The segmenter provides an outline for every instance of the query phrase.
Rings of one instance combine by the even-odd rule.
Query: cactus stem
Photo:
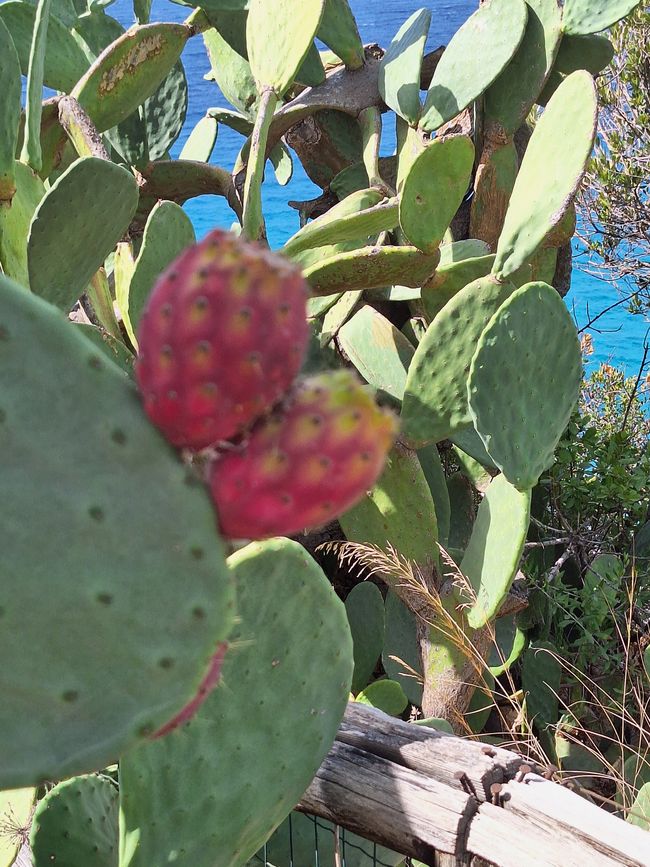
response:
[[[262,92],[257,116],[251,138],[251,143],[244,190],[243,219],[243,234],[251,240],[257,240],[266,236],[262,211],[261,190],[264,174],[267,141],[269,128],[278,102],[278,96],[272,88],[266,87]]]

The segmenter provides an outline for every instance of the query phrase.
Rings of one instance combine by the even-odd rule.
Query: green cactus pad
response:
[[[32,291],[68,311],[82,293],[93,275],[127,230],[138,204],[138,187],[133,175],[122,167],[95,157],[85,157],[75,161],[52,185],[36,209],[30,227],[27,245],[30,287]]]
[[[317,37],[340,58],[348,69],[353,70],[359,69],[363,66],[365,58],[364,49],[354,16],[347,0],[325,0],[323,15],[317,33]]]
[[[438,314],[453,297],[464,287],[482,277],[486,277],[490,272],[494,262],[494,255],[484,254],[476,257],[467,258],[440,265],[431,279],[421,290],[421,300],[424,313],[429,322],[433,321]]]
[[[540,282],[526,284],[510,296],[494,315],[480,338],[472,361],[467,387],[469,406],[474,425],[491,457],[511,483],[521,490],[532,488],[543,471],[552,463],[554,450],[568,422],[578,397],[582,373],[580,345],[571,316],[562,299],[552,287]]]
[[[432,253],[436,250],[461,203],[470,183],[474,159],[474,147],[470,138],[465,136],[455,136],[439,141],[435,140],[422,151],[411,163],[402,185],[399,208],[399,219],[402,230],[411,243],[426,253]]]
[[[325,0],[313,0],[307,4],[299,0],[251,0],[247,22],[246,39],[250,65],[260,92],[265,87],[271,87],[278,96],[282,96],[292,83],[312,46],[323,12]]]
[[[72,778],[58,784],[38,803],[33,819],[30,838],[34,867],[48,867],[53,863],[66,867],[118,867],[118,789],[114,781],[107,777],[96,775],[86,775]]]
[[[53,13],[49,18],[47,33],[47,46],[44,69],[44,84],[52,89],[69,92],[88,68],[88,60],[67,27]],[[0,16],[10,33],[20,60],[22,74],[27,76],[32,36],[35,20],[36,6],[25,0],[11,0],[0,5]]]
[[[207,114],[216,120],[218,124],[224,125],[247,137],[250,136],[253,130],[253,122],[240,112],[235,111],[218,107],[212,107],[207,110]]]
[[[385,636],[382,663],[388,677],[400,683],[410,702],[419,707],[422,701],[422,668],[415,616],[404,604],[393,591],[388,591],[385,602]]]
[[[363,378],[384,396],[399,404],[402,399],[409,365],[414,353],[413,347],[406,337],[387,319],[371,306],[364,305],[341,329],[338,335],[339,344]]]
[[[167,23],[133,26],[102,53],[77,83],[71,95],[76,98],[88,114],[98,131],[102,132],[116,125],[127,118],[147,99],[152,96],[178,60],[192,30],[187,25]]]
[[[473,238],[441,244],[440,248],[440,263],[439,267],[444,267],[469,259],[481,257],[490,254],[490,249],[486,242],[482,240],[474,238]]]
[[[521,492],[511,485],[503,475],[498,475],[489,485],[477,513],[471,536],[460,565],[461,570],[471,584],[475,597],[470,608],[466,611],[467,621],[472,628],[479,629],[495,617],[507,595],[517,570],[528,528],[530,512],[530,491]]]
[[[562,38],[561,21],[562,10],[557,0],[527,0],[528,16],[524,37],[515,55],[504,71],[485,92],[484,103],[488,135],[496,141],[500,141],[504,135],[512,137],[524,121],[542,89],[551,70]]]
[[[635,825],[646,831],[650,831],[650,782],[645,782],[639,789],[636,797],[631,807],[626,820],[629,824]]]
[[[216,142],[218,130],[218,121],[213,117],[206,115],[200,119],[194,127],[179,154],[179,159],[183,159],[208,162],[211,156]]]
[[[525,632],[519,627],[515,614],[497,618],[494,626],[495,638],[492,644],[488,661],[490,672],[494,677],[498,677],[509,669],[519,658],[525,649],[528,640]]]
[[[420,76],[424,49],[431,21],[431,12],[427,9],[418,9],[402,24],[387,49],[381,61],[379,73],[379,91],[386,105],[411,125],[417,124],[421,114],[420,89]]]
[[[398,223],[398,205],[396,199],[386,199],[378,190],[370,188],[353,193],[334,206],[326,213],[307,224],[286,242],[281,252],[290,257],[306,249],[323,246],[348,240],[365,239],[382,231],[393,229]]]
[[[354,658],[354,670],[351,690],[356,693],[368,685],[382,651],[384,640],[384,599],[378,587],[370,581],[364,581],[353,588],[345,599],[345,606],[353,642]]]
[[[403,867],[404,857],[321,818],[294,811],[276,830],[264,846],[248,863],[246,867],[316,867],[335,864],[338,851],[346,867],[377,867],[378,862],[383,867]]]
[[[202,35],[210,63],[213,77],[226,99],[249,119],[254,118],[259,102],[259,96],[249,62],[224,38],[219,28],[215,27],[205,31]]]
[[[389,454],[383,474],[372,490],[366,493],[359,503],[339,518],[339,522],[348,540],[374,546],[386,552],[389,545],[403,557],[425,568],[438,564],[437,524],[433,499],[425,476],[416,454],[397,445]]]
[[[23,844],[25,828],[28,828],[36,794],[36,788],[25,788],[13,790],[0,791],[0,867],[12,867]]]
[[[333,741],[348,698],[352,672],[352,643],[344,608],[323,572],[302,546],[286,539],[248,545],[228,560],[237,588],[239,622],[232,637],[233,649],[225,658],[220,682],[189,724],[124,756],[120,764],[120,792],[122,816],[120,865],[127,867],[173,862],[180,867],[212,867],[217,863],[235,867],[247,861],[294,806],[306,788]],[[245,767],[254,768],[254,773],[241,773]]]
[[[562,39],[553,70],[567,76],[578,69],[586,69],[595,76],[608,66],[614,55],[614,48],[610,40],[601,35],[590,34],[582,36],[575,36],[565,35]]]
[[[417,456],[428,484],[433,499],[438,527],[439,541],[443,546],[447,546],[450,527],[450,501],[444,471],[438,450],[435,443],[417,451]]]
[[[639,0],[565,0],[562,21],[563,31],[568,34],[578,35],[595,33],[607,29],[623,18],[639,5]]]
[[[23,163],[16,161],[14,171],[16,190],[10,207],[0,206],[0,264],[2,272],[8,277],[26,287],[30,286],[27,263],[27,251],[25,241],[35,209],[45,193],[45,188],[39,176]]]
[[[357,696],[356,700],[360,703],[376,708],[391,716],[398,716],[402,714],[408,705],[408,699],[401,685],[396,681],[388,679],[380,679],[372,683]]]
[[[179,136],[186,118],[188,102],[188,86],[182,62],[178,60],[152,95],[144,101],[142,109],[149,159],[153,161],[163,159]]]
[[[483,464],[461,449],[458,445],[454,444],[453,448],[460,470],[463,474],[477,491],[484,493],[491,481],[492,475]]]
[[[0,208],[2,202],[11,201],[15,191],[14,164],[21,107],[21,71],[18,56],[10,34],[1,17],[0,20],[0,56],[2,60],[0,67],[0,93],[4,94],[0,107]]]
[[[528,719],[535,722],[538,731],[556,723],[559,716],[559,701],[558,696],[560,687],[562,668],[556,648],[548,642],[540,641],[529,647],[522,656],[522,687],[526,695],[526,707]]]
[[[359,290],[343,293],[326,312],[323,319],[320,339],[321,347],[330,342],[338,333],[340,329],[350,317],[361,303],[363,293]]]
[[[404,435],[414,446],[418,447],[447,438],[451,434],[471,424],[472,418],[469,411],[466,392],[467,377],[478,339],[491,317],[515,288],[511,283],[499,283],[492,275],[474,281],[457,293],[437,315],[418,347],[409,369],[402,407],[402,423]]]
[[[42,170],[42,155],[40,138],[45,56],[47,41],[48,23],[50,12],[51,0],[37,0],[37,4],[29,60],[26,90],[25,119],[23,134],[23,140],[20,159],[37,172]]]
[[[159,275],[184,249],[194,243],[196,239],[190,219],[178,204],[168,201],[161,201],[154,206],[147,220],[139,254],[134,264],[134,269],[130,282],[128,298],[128,304],[124,306],[124,299],[118,299],[124,320],[130,322],[129,336],[134,339],[132,332],[136,330],[146,301]]]
[[[448,548],[456,552],[464,552],[470,539],[475,519],[474,492],[471,484],[463,473],[457,472],[447,478],[447,486],[450,505],[450,526],[448,544]]]
[[[454,433],[450,438],[451,442],[456,446],[462,450],[473,459],[477,461],[484,467],[496,470],[496,465],[485,449],[484,443],[473,426],[462,429]]]
[[[468,18],[449,43],[436,69],[427,94],[420,125],[424,131],[433,131],[456,116],[485,90],[505,68],[517,50],[524,35],[527,18],[527,7],[523,0],[492,0],[483,5]]]
[[[308,87],[313,87],[317,86],[325,81],[325,70],[317,46],[312,42],[302,63],[295,76],[296,82]]]
[[[419,287],[430,278],[435,271],[439,258],[438,252],[426,254],[411,246],[366,246],[353,251],[341,253],[305,268],[304,275],[315,295],[326,295],[344,290],[377,288],[396,283],[411,287]]]
[[[0,533],[3,539],[2,582],[6,589],[2,603],[0,739],[13,745],[0,767],[0,787],[25,786],[105,767],[127,748],[142,741],[174,715],[196,692],[218,641],[226,639],[234,616],[232,590],[208,496],[146,419],[133,386],[126,375],[103,356],[60,311],[2,277],[0,281],[0,470],[7,504],[0,516]]]
[[[563,217],[581,180],[592,149],[596,127],[597,103],[594,81],[587,71],[578,71],[566,78],[550,100],[531,137],[516,180],[497,249],[493,272],[507,278],[529,261],[550,231]]]

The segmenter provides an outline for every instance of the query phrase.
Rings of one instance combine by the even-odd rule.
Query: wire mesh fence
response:
[[[356,835],[343,828],[311,815],[293,812],[249,863],[249,867],[256,867],[261,864],[267,867],[399,867],[413,867],[410,859]]]

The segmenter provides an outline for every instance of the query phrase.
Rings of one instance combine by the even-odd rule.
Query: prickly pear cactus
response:
[[[125,374],[92,345],[57,309],[0,277],[0,461],[4,492],[11,506],[0,511],[3,558],[2,652],[0,738],[13,746],[2,761],[0,787],[27,786],[107,766],[126,749],[150,736],[194,696],[218,642],[225,640],[232,625],[234,599],[208,497],[142,414],[134,387]]]
[[[231,637],[234,651],[226,656],[220,684],[188,725],[123,757],[120,767],[121,832],[120,863],[124,867],[136,867],[173,861],[181,867],[244,864],[295,806],[332,743],[348,697],[353,669],[352,644],[345,611],[320,568],[300,545],[285,538],[249,545],[230,557],[228,564],[237,586],[239,622]],[[254,761],[254,774],[242,771]],[[306,618],[305,611],[318,613]]]

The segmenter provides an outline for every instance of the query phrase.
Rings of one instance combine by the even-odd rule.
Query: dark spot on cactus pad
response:
[[[165,670],[169,670],[174,666],[175,662],[173,658],[165,657],[160,659],[158,663],[159,667]]]
[[[171,317],[172,313],[172,305],[167,302],[162,305],[160,309],[160,314],[163,318],[167,319]],[[170,278],[173,276],[169,274]]]
[[[99,604],[107,606],[111,605],[113,601],[113,598],[111,594],[103,592],[101,592],[96,595],[96,600]]]
[[[4,341],[8,341],[10,338],[10,333],[7,327],[3,325],[0,325],[0,340]]]
[[[195,309],[199,312],[203,312],[207,310],[209,306],[209,302],[206,296],[198,296],[195,300],[193,305]]]
[[[67,690],[63,692],[61,697],[64,702],[68,703],[72,703],[76,702],[79,696],[78,691],[74,690]]]
[[[153,733],[155,729],[151,723],[146,723],[139,727],[138,732],[137,732],[139,736],[144,738],[146,737],[150,737]]]
[[[99,370],[103,367],[102,360],[97,356],[92,356],[88,359],[88,363],[91,368]]]
[[[168,280],[173,281],[177,279],[178,277],[178,272],[174,270],[173,270],[169,272],[168,271],[167,278]],[[169,305],[170,311],[171,313],[171,305]]]
[[[198,272],[198,276],[202,279],[206,279],[209,275],[209,269],[208,269],[204,267],[200,268]]]
[[[192,557],[196,560],[201,560],[204,556],[204,550],[200,547],[191,547],[191,553]]]
[[[111,439],[117,444],[122,445],[126,443],[127,438],[125,433],[120,429],[114,429],[111,434]]]
[[[290,505],[292,502],[292,496],[287,493],[283,493],[280,497],[281,502],[286,505]]]
[[[93,506],[89,508],[88,513],[92,519],[98,522],[103,521],[105,516],[102,508],[98,506]]]
[[[206,618],[206,613],[204,609],[200,606],[196,606],[192,611],[192,616],[197,620],[202,620]]]

